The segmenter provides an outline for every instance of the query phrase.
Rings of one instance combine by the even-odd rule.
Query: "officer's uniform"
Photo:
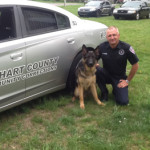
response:
[[[113,88],[113,93],[115,97],[116,102],[121,105],[125,105],[128,104],[128,87],[122,88],[118,88],[117,86],[119,82],[120,79],[125,79],[127,78],[126,74],[126,70],[127,60],[129,61],[131,65],[132,65],[138,62],[139,60],[135,53],[133,48],[128,44],[124,42],[120,41],[119,40],[118,46],[114,49],[112,49],[107,41],[99,45],[99,57],[98,59],[102,58],[103,66],[103,68],[99,67],[98,66],[96,74],[97,78],[97,82],[100,89],[103,94],[108,94],[108,91],[106,87],[106,84],[112,84]]]

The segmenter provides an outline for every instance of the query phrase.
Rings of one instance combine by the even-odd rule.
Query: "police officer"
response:
[[[98,59],[102,58],[103,66],[103,68],[102,68],[98,66],[97,69],[96,75],[97,79],[97,83],[99,87],[101,90],[101,100],[103,101],[107,101],[108,99],[108,91],[106,85],[107,84],[111,84],[113,88],[113,92],[115,99],[116,103],[120,105],[127,105],[129,101],[128,96],[128,87],[129,83],[136,73],[138,69],[138,62],[139,60],[135,53],[134,49],[128,44],[124,42],[119,40],[120,36],[118,28],[114,26],[112,26],[107,29],[106,34],[107,41],[99,45],[99,57]],[[128,76],[126,74],[127,59],[129,61],[132,66]]]

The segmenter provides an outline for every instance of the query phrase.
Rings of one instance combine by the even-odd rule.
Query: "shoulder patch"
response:
[[[135,52],[133,48],[131,47],[130,46],[129,51],[134,54],[135,54]]]

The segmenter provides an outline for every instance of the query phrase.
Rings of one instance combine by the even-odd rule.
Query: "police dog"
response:
[[[96,86],[96,74],[95,76],[97,60],[98,52],[98,47],[95,49],[91,48],[87,48],[84,44],[82,47],[82,59],[79,63],[77,67],[75,72],[76,76],[76,86],[74,91],[74,95],[72,99],[73,102],[77,96],[80,100],[80,108],[83,109],[85,108],[84,103],[84,92],[88,90],[90,90],[94,98],[98,105],[103,105],[105,104],[101,102],[98,97]]]

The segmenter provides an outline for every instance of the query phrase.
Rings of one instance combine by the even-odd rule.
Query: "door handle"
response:
[[[67,39],[67,42],[70,44],[74,44],[75,43],[75,39],[74,38],[71,38]]]
[[[23,54],[21,53],[13,53],[15,54],[11,54],[10,57],[13,61],[17,61],[22,59]]]

